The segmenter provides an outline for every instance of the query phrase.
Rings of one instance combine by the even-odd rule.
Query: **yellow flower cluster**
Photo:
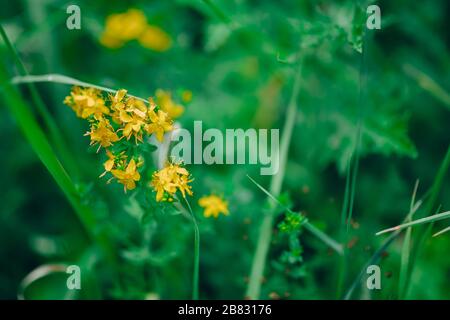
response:
[[[189,172],[179,164],[167,163],[165,167],[158,171],[153,173],[151,185],[157,193],[156,198],[157,201],[173,201],[173,197],[177,191],[180,191],[183,197],[186,197],[186,194],[192,196],[192,189],[188,183],[192,181]]]
[[[199,205],[204,208],[204,215],[207,219],[208,218],[212,216],[217,219],[220,213],[221,213],[225,215],[229,215],[228,206],[228,202],[223,200],[222,198],[216,195],[212,194],[213,195],[205,196],[199,199]]]
[[[127,155],[125,151],[111,148],[121,141],[127,141],[134,137],[136,144],[143,141],[143,136],[155,135],[156,139],[162,142],[165,132],[173,130],[172,121],[168,114],[157,107],[152,98],[148,99],[148,104],[134,97],[127,96],[127,91],[123,89],[117,91],[114,95],[110,95],[105,99],[99,90],[92,88],[73,87],[70,95],[65,98],[64,103],[72,108],[79,118],[87,119],[90,125],[90,130],[85,134],[91,138],[90,145],[98,145],[97,153],[103,147],[106,151],[108,159],[104,164],[105,171],[102,176],[109,172],[120,183],[124,185],[125,191],[134,189],[141,177],[137,169],[143,165],[143,160],[138,157]]]
[[[172,41],[169,35],[163,30],[156,26],[148,24],[145,14],[141,10],[133,9],[129,9],[127,12],[114,14],[107,17],[106,22],[105,29],[100,39],[101,44],[109,48],[121,48],[127,41],[136,40],[144,47],[156,51],[162,52],[167,50],[171,47]]]

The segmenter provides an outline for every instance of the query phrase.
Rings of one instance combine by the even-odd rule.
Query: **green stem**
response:
[[[192,300],[199,300],[199,278],[200,256],[200,234],[198,224],[195,216],[189,203],[187,199],[183,197],[184,201],[186,202],[194,228],[194,260],[193,277]]]
[[[398,295],[398,299],[403,299],[407,294],[406,287],[407,289],[407,279],[409,271],[409,261],[411,246],[412,229],[411,227],[407,229],[404,240],[402,245],[401,258],[400,272],[399,281]],[[417,180],[414,189],[413,194],[410,205],[410,212],[414,205],[419,184],[419,180]],[[407,222],[411,220],[412,216],[411,215],[411,219],[408,219]]]
[[[58,151],[63,160],[64,164],[68,167],[71,173],[79,176],[78,168],[75,162],[72,158],[61,135],[61,132],[47,109],[36,88],[33,83],[29,82],[27,84],[33,101],[39,113],[43,119],[45,125],[50,135],[52,141],[57,148]],[[3,27],[0,24],[0,34],[7,47],[9,52],[13,59],[17,69],[23,77],[28,77],[28,73],[16,50],[10,41]]]
[[[260,295],[262,279],[272,236],[273,223],[274,217],[274,207],[265,215],[259,229],[259,235],[252,264],[248,287],[246,293],[246,298],[253,299],[259,299]],[[287,161],[288,152],[292,134],[296,120],[297,114],[297,100],[300,89],[301,77],[300,69],[302,64],[299,62],[299,68],[296,72],[292,93],[286,115],[280,149],[279,171],[272,179],[270,187],[270,193],[276,197],[280,194],[281,188],[285,173],[285,169]]]

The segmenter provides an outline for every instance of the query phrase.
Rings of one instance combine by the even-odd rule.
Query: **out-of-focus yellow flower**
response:
[[[151,25],[148,25],[138,39],[139,43],[144,47],[155,51],[162,52],[167,51],[172,46],[172,41],[169,35],[159,27]]]
[[[167,163],[165,167],[158,171],[153,174],[152,178],[151,185],[156,192],[156,201],[172,201],[175,194],[178,190],[181,192],[183,197],[186,197],[186,194],[193,196],[192,188],[189,184],[192,180],[188,171],[180,165],[172,163]]]
[[[169,35],[159,27],[147,24],[147,20],[144,13],[140,10],[134,9],[129,9],[128,12],[112,14],[106,18],[105,29],[100,38],[100,43],[106,47],[114,49],[121,48],[126,42],[137,39],[143,47],[156,51],[161,52],[168,50],[172,46],[172,41]]]
[[[210,196],[205,196],[199,199],[199,205],[204,208],[204,213],[203,213],[206,218],[213,216],[214,218],[218,218],[219,214],[221,213],[225,215],[229,215],[228,207],[228,203],[225,201],[220,197],[216,195],[208,195]]]
[[[70,106],[75,112],[78,117],[85,119],[92,115],[98,120],[104,116],[109,114],[109,108],[105,106],[105,101],[101,96],[99,90],[92,88],[83,88],[75,86],[72,89],[70,96],[66,96],[64,100],[64,104]]]
[[[157,140],[161,142],[163,141],[164,133],[173,130],[172,121],[166,112],[159,110],[155,112],[156,105],[150,100],[150,108],[148,108],[148,115],[151,122],[145,126],[145,129],[148,134],[155,134]]]
[[[111,170],[111,172],[115,178],[117,178],[118,182],[124,185],[124,189],[125,193],[128,190],[133,190],[136,186],[136,181],[140,181],[140,175],[138,171],[137,172],[137,167],[134,159],[132,159],[129,163],[125,170],[115,169]]]
[[[173,119],[175,119],[181,116],[184,112],[184,107],[181,105],[176,103],[172,100],[171,93],[167,91],[160,89],[158,89],[155,94],[156,96],[156,101],[157,105]]]
[[[97,123],[91,123],[91,130],[85,134],[90,136],[91,141],[91,145],[99,144],[99,148],[102,147],[106,148],[111,146],[115,142],[119,140],[119,138],[114,129],[110,124],[108,120],[104,119],[100,119]]]
[[[138,38],[145,30],[147,26],[147,21],[145,15],[141,10],[133,9],[129,9],[127,12],[114,14],[107,17],[104,33],[102,35],[100,41],[104,46],[111,48],[119,48],[126,42]]]
[[[192,97],[193,97],[192,91],[188,90],[183,90],[181,98],[184,103],[188,103],[192,101]]]

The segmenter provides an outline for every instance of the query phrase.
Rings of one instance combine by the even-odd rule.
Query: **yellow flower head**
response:
[[[104,116],[109,114],[109,109],[105,106],[105,102],[101,95],[99,90],[92,88],[83,88],[75,86],[72,90],[70,96],[65,97],[64,104],[69,106],[75,111],[77,116],[81,118],[85,119],[92,115],[98,120]]]
[[[212,216],[217,219],[220,213],[221,213],[225,215],[229,214],[227,201],[225,201],[220,197],[216,195],[213,194],[208,196],[203,196],[203,197],[199,199],[199,205],[204,208],[204,217],[208,218]]]
[[[120,119],[120,115],[121,111],[125,110],[125,106],[126,100],[127,90],[123,89],[121,89],[116,92],[114,96],[113,95],[109,95],[109,99],[111,103],[111,116],[113,121],[118,124],[122,124],[122,122]]]
[[[184,198],[187,194],[191,196],[193,195],[192,188],[189,184],[192,180],[188,171],[180,165],[172,163],[167,163],[164,168],[154,173],[152,177],[151,185],[156,192],[156,201],[172,201],[175,194],[178,189]]]
[[[147,25],[145,29],[138,39],[139,43],[144,47],[152,50],[160,52],[166,51],[172,46],[172,41],[170,37],[167,33],[157,26]]]
[[[147,108],[144,102],[137,99],[130,97],[132,98],[128,98],[125,104],[125,108],[119,111],[119,122],[123,125],[122,132],[123,136],[129,140],[132,135],[134,135],[136,143],[140,140],[142,143],[143,128],[146,123],[147,115]]]
[[[148,108],[148,115],[150,122],[145,127],[146,132],[149,134],[155,134],[157,140],[161,142],[163,141],[164,133],[173,130],[172,121],[168,114],[161,110],[155,111],[156,106],[150,98],[150,108]]]
[[[157,105],[173,119],[175,119],[179,117],[183,114],[184,110],[183,106],[174,102],[171,97],[171,93],[163,90],[162,89],[158,89],[155,94],[156,94],[156,101]]]
[[[124,170],[122,169],[115,169],[111,170],[111,172],[115,178],[117,178],[118,182],[124,185],[124,191],[131,190],[135,188],[136,186],[136,181],[140,181],[140,175],[138,171],[137,170],[137,166],[134,159],[132,159]]]
[[[118,136],[111,125],[107,119],[102,118],[97,122],[91,123],[91,130],[84,135],[90,135],[91,141],[91,145],[99,144],[99,148],[102,147],[106,148],[111,146],[115,142],[119,140]]]
[[[142,11],[135,9],[129,9],[128,11],[123,13],[113,14],[107,17],[105,29],[101,37],[100,42],[105,46],[109,48],[119,48],[126,42],[138,38],[145,30],[147,26],[146,17]]]
[[[119,166],[123,166],[125,165],[127,156],[124,151],[118,154],[113,154],[110,150],[106,150],[106,155],[107,153],[108,160],[104,162],[104,167],[105,171],[99,176],[102,177],[108,172],[111,172],[111,170],[116,168]]]

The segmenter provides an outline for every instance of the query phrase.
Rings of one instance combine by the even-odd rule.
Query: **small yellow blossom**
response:
[[[119,140],[118,136],[110,124],[108,120],[104,119],[100,119],[97,123],[91,123],[91,130],[84,135],[90,135],[91,141],[91,145],[99,144],[99,148],[102,147],[106,148],[111,146],[115,142]]]
[[[162,89],[158,89],[155,94],[156,96],[156,101],[157,105],[173,119],[175,119],[179,117],[183,114],[185,108],[181,105],[176,103],[172,100],[171,93],[163,90]]]
[[[156,201],[172,201],[175,194],[179,190],[184,198],[186,195],[187,194],[192,196],[192,188],[189,184],[192,180],[188,171],[180,165],[172,163],[168,163],[164,168],[158,171],[153,173],[151,185],[156,192]],[[169,195],[166,198],[165,194]]]
[[[97,119],[109,114],[109,108],[105,106],[105,101],[101,96],[99,90],[92,88],[88,88],[74,87],[72,90],[70,96],[65,97],[64,103],[72,108],[75,112],[78,117],[85,119],[92,115]]]
[[[129,9],[128,12],[113,14],[107,17],[106,22],[105,29],[101,37],[100,42],[105,46],[109,48],[119,48],[124,45],[125,42],[138,38],[146,30],[147,22],[145,15],[141,10],[133,9]]]
[[[193,97],[192,91],[188,90],[183,90],[181,97],[181,98],[184,103],[188,103],[192,101],[192,97]]]
[[[120,115],[121,111],[125,110],[125,107],[127,90],[123,89],[121,89],[116,92],[114,96],[110,95],[108,99],[112,102],[110,107],[112,112],[111,111],[111,116],[113,121],[118,124],[122,124],[122,122],[120,119]]]
[[[210,196],[205,196],[199,199],[199,205],[204,208],[204,216],[207,218],[213,216],[214,218],[218,218],[219,214],[221,213],[225,215],[229,214],[227,201],[225,201],[220,197],[216,195],[208,195]]]
[[[131,190],[135,188],[136,186],[136,181],[140,181],[140,175],[138,171],[137,170],[137,166],[134,159],[132,159],[127,166],[125,170],[116,169],[110,170],[113,175],[119,182],[120,183],[124,185],[124,191]]]
[[[143,133],[142,129],[146,122],[147,112],[147,108],[143,101],[133,98],[129,98],[126,102],[125,109],[120,110],[119,115],[119,120],[124,126],[122,130],[123,136],[129,140],[132,135],[134,135],[136,142],[141,141],[142,143],[142,137]]]
[[[103,165],[105,170],[99,177],[103,177],[107,172],[112,172],[110,171],[118,166],[122,166],[125,164],[127,156],[126,155],[124,151],[116,155],[111,152],[111,151],[107,149],[106,152],[108,159],[109,160],[105,161]]]
[[[148,134],[155,134],[157,140],[161,142],[163,141],[164,133],[173,130],[172,121],[166,112],[159,110],[155,112],[156,105],[150,100],[150,107],[148,110],[148,115],[151,122],[145,126],[145,129]]]
[[[160,52],[167,51],[172,46],[172,41],[169,35],[159,27],[151,25],[148,25],[138,39],[139,43],[144,47],[152,50]]]

